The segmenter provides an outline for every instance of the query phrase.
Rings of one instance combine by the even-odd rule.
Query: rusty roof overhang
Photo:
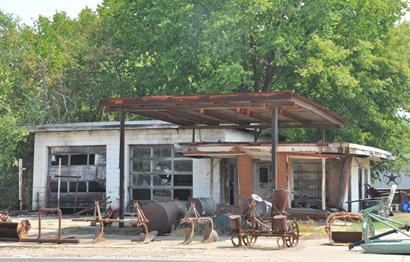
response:
[[[100,104],[108,111],[121,111],[129,113],[133,113],[150,118],[166,121],[177,125],[183,128],[266,128],[271,127],[272,109],[277,107],[279,115],[279,127],[286,128],[315,127],[321,128],[328,127],[342,127],[344,123],[343,119],[332,112],[312,101],[295,93],[289,92],[263,92],[261,93],[245,93],[225,94],[178,96],[154,96],[106,99],[100,100]]]

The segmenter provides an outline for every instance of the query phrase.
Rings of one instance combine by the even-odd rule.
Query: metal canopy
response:
[[[178,96],[153,96],[126,98],[103,99],[99,102],[108,111],[121,111],[129,113],[133,113],[150,118],[157,119],[176,124],[183,128],[268,128],[272,126],[272,113],[274,108],[278,108],[278,117],[279,127],[284,128],[319,127],[342,127],[344,122],[341,117],[310,100],[295,93],[289,92],[263,92],[261,93],[245,93],[225,94]]]

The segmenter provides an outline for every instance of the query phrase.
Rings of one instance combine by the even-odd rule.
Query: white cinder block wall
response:
[[[52,131],[41,131],[35,132],[34,158],[33,183],[33,208],[44,207],[45,203],[46,187],[46,182],[48,171],[48,153],[49,147],[62,146],[106,146],[106,195],[111,197],[112,204],[115,208],[119,206],[119,130],[95,130],[91,131],[66,131],[62,132]],[[126,130],[125,135],[125,200],[127,205],[129,198],[129,193],[127,189],[129,186],[129,171],[130,165],[129,161],[130,155],[129,149],[130,145],[155,144],[174,144],[192,142],[192,130],[182,129],[156,129],[147,128],[143,129],[134,129]],[[210,159],[194,159],[193,166],[193,197],[209,197],[211,192],[210,183]],[[253,136],[247,133],[231,130],[214,129],[210,130],[203,129],[195,133],[195,140],[198,142],[242,142],[253,141]],[[213,165],[214,171],[213,188],[212,190],[214,199],[219,202],[220,187],[219,183],[220,179],[219,175],[220,171],[219,160],[215,159]]]

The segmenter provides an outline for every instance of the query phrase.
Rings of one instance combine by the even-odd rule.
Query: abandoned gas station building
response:
[[[186,200],[190,197],[211,197],[224,210],[235,210],[242,200],[255,193],[266,199],[274,188],[290,189],[290,211],[299,212],[322,212],[330,207],[356,211],[360,208],[359,203],[345,203],[349,201],[366,197],[365,184],[370,183],[371,161],[393,160],[391,153],[380,149],[351,143],[329,142],[303,143],[278,142],[278,128],[334,128],[343,126],[343,120],[335,114],[308,99],[290,92],[269,92],[264,93],[251,93],[187,96],[164,96],[102,100],[101,105],[108,111],[119,111],[121,115],[119,122],[102,122],[40,125],[29,128],[35,137],[33,184],[33,207],[56,206],[58,159],[61,159],[61,208],[79,208],[91,202],[109,196],[113,205],[123,212],[132,200],[154,200],[163,201],[175,199]],[[136,114],[157,120],[125,121],[126,114]],[[260,134],[260,129],[272,128],[272,136],[266,137]]]

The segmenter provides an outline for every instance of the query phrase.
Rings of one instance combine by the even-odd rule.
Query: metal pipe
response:
[[[23,190],[24,192],[23,185],[23,164],[22,159],[19,159],[18,162],[18,167],[19,185],[19,210],[22,211],[23,209]]]
[[[272,157],[272,173],[273,179],[271,180],[275,181],[275,187],[278,188],[277,179],[277,155],[278,135],[278,109],[279,108],[276,107],[272,108],[272,120],[271,124],[272,132],[272,143],[271,147],[272,147],[271,151]]]
[[[326,210],[326,162],[325,158],[322,158],[321,164],[322,169],[321,171],[322,175],[321,188],[321,206],[322,210]]]
[[[399,232],[398,231],[397,229],[393,229],[388,231],[387,231],[377,235],[370,237],[369,236],[369,240],[374,240],[382,237],[385,236],[395,233]],[[355,242],[349,244],[349,250],[355,247],[365,243],[364,239],[359,241]],[[405,225],[399,228],[399,229],[403,230],[404,229],[408,231],[409,231],[410,227],[409,225]]]
[[[60,197],[61,181],[61,157],[59,158],[58,173],[58,184],[57,201],[57,208],[60,208]]]
[[[124,153],[125,147],[125,121],[126,115],[124,111],[121,111],[120,122],[120,138],[119,159],[119,180],[120,178],[119,185],[119,198],[120,203],[119,208],[119,217],[120,219],[124,219],[124,208],[125,210],[124,201],[124,193],[125,195],[124,188],[125,167],[124,165],[125,151]],[[120,227],[123,227],[124,223],[119,223]]]

